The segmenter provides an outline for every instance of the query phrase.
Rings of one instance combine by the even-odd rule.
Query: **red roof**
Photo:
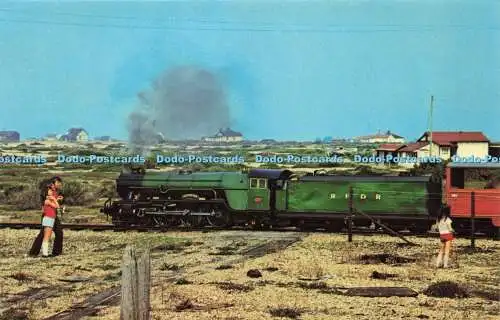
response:
[[[400,148],[406,146],[403,144],[381,144],[377,150],[380,151],[396,151]]]
[[[408,144],[403,148],[398,151],[402,152],[414,152],[423,147],[429,144],[427,143],[429,142],[416,142],[414,143],[410,143]]]
[[[489,142],[488,138],[481,132],[473,132],[453,131],[449,132],[441,131],[432,131],[432,141],[439,145],[449,145],[454,144],[458,142]],[[419,140],[421,140],[427,136],[429,136],[429,132],[425,132]]]

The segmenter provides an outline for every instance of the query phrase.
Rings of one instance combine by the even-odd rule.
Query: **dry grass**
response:
[[[38,231],[34,230],[12,230],[4,229],[0,231],[2,242],[0,249],[0,295],[2,299],[15,298],[17,294],[38,288],[51,287],[52,297],[19,303],[15,306],[27,308],[31,318],[38,319],[63,310],[80,301],[86,296],[103,290],[119,283],[120,279],[120,265],[124,247],[129,243],[133,243],[143,248],[147,245],[154,246],[167,243],[175,244],[184,240],[174,234],[170,235],[147,234],[141,233],[115,233],[109,232],[65,231],[64,255],[49,259],[25,257]],[[90,279],[86,282],[68,283],[60,280],[76,276]],[[163,254],[163,252],[153,254],[157,256]]]
[[[398,244],[399,240],[388,236],[367,237],[355,236],[353,243],[347,243],[345,237],[336,235],[314,234],[285,250],[240,263],[233,263],[247,247],[285,234],[238,232],[166,234],[118,233],[67,232],[65,251],[68,255],[46,260],[23,257],[36,231],[2,231],[8,245],[0,249],[2,295],[8,296],[32,288],[61,284],[59,278],[77,275],[94,278],[89,282],[70,284],[61,290],[61,295],[34,302],[27,309],[32,319],[38,319],[64,309],[87,296],[119,282],[119,267],[124,245],[129,242],[162,245],[162,250],[153,252],[153,284],[151,297],[154,319],[272,319],[273,315],[301,319],[426,319],[468,319],[494,319],[498,311],[498,302],[494,293],[499,291],[499,278],[496,272],[500,249],[497,241],[479,240],[476,244],[483,249],[477,253],[466,253],[467,240],[457,240],[459,256],[452,259],[453,269],[434,269],[433,261],[437,245],[435,239],[412,238],[421,247],[405,247]],[[381,286],[408,287],[420,293],[417,298],[370,298],[339,295],[332,287],[355,287],[360,286]],[[430,285],[449,280],[466,289],[470,297],[462,298],[439,298],[422,294]],[[415,262],[401,263],[387,260],[368,263],[361,258],[367,254],[388,254],[416,259]],[[119,307],[108,307],[98,313],[98,319],[119,319]],[[232,255],[212,255],[218,248],[232,248]],[[246,275],[250,269],[259,270],[263,277],[251,278]],[[373,276],[374,272],[395,276],[382,279]],[[165,278],[178,275],[176,283],[166,282]],[[17,243],[25,243],[22,248]],[[299,280],[307,278],[311,281]]]
[[[453,261],[455,268],[447,270],[433,268],[433,260],[438,243],[432,239],[414,239],[422,247],[403,247],[398,245],[398,240],[390,237],[357,237],[353,243],[347,243],[345,237],[330,235],[313,235],[301,243],[283,252],[276,253],[241,264],[234,265],[231,269],[219,270],[191,276],[192,283],[181,288],[163,285],[162,290],[179,296],[197,305],[211,305],[215,303],[227,303],[233,307],[219,308],[210,312],[190,309],[179,311],[175,309],[178,302],[162,299],[156,293],[153,305],[155,319],[271,319],[273,314],[302,319],[401,319],[405,318],[424,319],[465,319],[469,317],[480,319],[494,319],[498,309],[498,302],[476,295],[463,299],[436,298],[421,293],[433,283],[441,281],[458,281],[465,286],[482,290],[499,290],[498,277],[493,273],[498,259],[498,243],[491,241],[482,240],[479,245],[491,249],[484,253],[455,257]],[[356,286],[405,286],[422,294],[415,298],[375,298],[349,297],[328,293],[327,287],[351,287]],[[389,261],[373,264],[368,264],[360,261],[363,254],[384,253],[403,257],[416,258],[415,262],[400,263]],[[229,288],[247,288],[253,285],[252,290],[232,290],[230,294],[226,288],[209,284],[214,282],[230,283]],[[251,279],[245,275],[250,268],[262,271],[263,278]],[[384,279],[372,279],[374,270],[381,274],[398,275]],[[301,277],[323,278],[322,281],[301,282],[297,285]],[[464,240],[457,240],[460,249],[468,243]],[[272,266],[272,272],[264,270]]]

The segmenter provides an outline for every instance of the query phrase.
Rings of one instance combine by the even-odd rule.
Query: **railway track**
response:
[[[175,231],[179,232],[200,231],[206,232],[228,230],[228,228],[208,227],[170,227],[138,226],[120,227],[110,224],[74,224],[62,223],[63,229],[72,230],[105,231],[124,232],[128,231],[147,232],[162,232]],[[322,233],[331,233],[347,235],[347,230],[343,230],[339,232],[333,232],[322,229],[302,229],[294,227],[263,229],[258,229],[250,227],[233,227],[229,230],[251,230],[257,232],[275,231],[276,232],[297,232]],[[0,224],[0,229],[40,229],[40,223],[5,222]],[[388,233],[380,229],[358,228],[353,228],[352,234],[357,235],[382,235]],[[403,236],[436,237],[440,234],[436,232],[423,232],[402,231],[398,232]],[[488,234],[480,233],[476,233],[474,238],[489,238]],[[462,238],[471,238],[470,231],[458,235]]]
[[[64,229],[73,230],[82,230],[103,231],[110,231],[116,229],[114,225],[110,224],[67,224],[63,223],[62,226]],[[0,229],[40,229],[40,223],[33,223],[11,222],[6,223],[0,223]]]

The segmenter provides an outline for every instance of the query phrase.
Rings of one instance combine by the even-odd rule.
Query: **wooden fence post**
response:
[[[135,248],[129,244],[125,249],[123,257],[122,268],[122,275],[121,298],[121,309],[120,320],[137,320],[138,303],[137,288],[137,269]]]
[[[122,271],[121,304],[120,320],[150,320],[150,252],[149,248],[145,251],[139,259],[137,259],[135,248],[129,244],[126,248],[123,256]]]
[[[139,303],[138,318],[140,320],[150,320],[150,282],[151,278],[150,269],[150,249],[148,248],[143,254],[140,259],[137,263],[138,273],[138,305]]]

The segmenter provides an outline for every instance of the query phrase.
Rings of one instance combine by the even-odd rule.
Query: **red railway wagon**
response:
[[[500,163],[460,163],[454,162],[448,164],[446,170],[445,189],[446,199],[451,211],[451,215],[454,219],[454,224],[461,228],[470,228],[471,215],[475,216],[475,223],[478,231],[493,232],[497,234],[500,226],[500,179],[498,175],[500,172]],[[475,170],[483,175],[489,175],[490,179],[478,184],[468,185],[466,172],[470,170]]]

